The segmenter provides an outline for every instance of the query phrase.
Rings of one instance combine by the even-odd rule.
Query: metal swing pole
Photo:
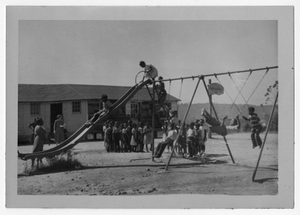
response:
[[[209,95],[208,89],[204,79],[203,77],[202,81],[203,79],[203,83],[206,90],[207,94],[209,98],[210,105],[212,108],[214,112],[216,119],[219,120],[219,119],[216,112],[215,108],[213,104],[210,96]],[[223,138],[225,142],[227,148],[231,158],[232,162],[235,163],[235,162],[230,149],[226,138],[224,135]]]
[[[210,138],[212,138],[212,133],[209,128],[208,133],[208,138],[212,139]],[[209,105],[209,112],[211,116],[212,114],[212,107],[213,106]],[[209,81],[209,85],[212,84],[212,80],[210,78]],[[208,95],[210,100],[212,101],[212,95]]]
[[[272,118],[274,114],[276,105],[277,103],[278,96],[278,92],[277,92],[274,103],[272,109],[270,117],[268,121],[266,132],[264,138],[260,152],[258,160],[254,171],[252,177],[252,181],[256,180],[255,179],[256,174],[259,164],[262,154],[266,140],[270,127]]]
[[[155,140],[154,142],[155,138],[154,139],[155,131],[154,132],[155,125],[155,81],[156,80],[152,79],[152,85],[153,83],[152,90],[152,107],[153,105],[152,110],[152,142],[151,146],[152,150],[152,161],[154,162],[154,150],[155,146],[154,148]]]
[[[210,74],[204,75],[200,75],[203,76],[204,78],[207,77],[218,76],[231,74],[246,73],[259,71],[268,69],[270,70],[278,68],[278,66],[271,66],[273,67],[268,67],[253,69],[243,70],[239,71],[235,71],[219,73]],[[193,79],[198,77],[200,76],[190,76],[186,77],[175,78],[167,79],[163,79],[162,81],[164,82],[169,81],[173,81],[187,79]]]
[[[185,123],[185,121],[189,112],[191,106],[195,95],[199,85],[201,79],[203,79],[203,76],[199,76],[199,79],[196,86],[193,94],[188,107],[183,120],[181,124],[180,129],[177,134],[176,138],[173,144],[174,144],[174,148],[173,146],[172,151],[167,164],[165,168],[165,171],[167,171],[175,149],[175,147],[177,143],[181,132]]]

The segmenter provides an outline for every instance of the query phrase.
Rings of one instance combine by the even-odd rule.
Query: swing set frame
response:
[[[210,105],[212,109],[217,120],[219,120],[218,116],[212,101],[212,98],[209,93],[208,90],[205,80],[206,77],[211,77],[213,76],[217,78],[217,76],[228,75],[242,73],[248,73],[252,74],[252,72],[261,71],[267,70],[266,73],[270,71],[271,70],[276,69],[279,67],[277,66],[272,66],[274,67],[269,67],[253,69],[244,70],[228,72],[203,75],[184,77],[169,79],[164,79],[160,81],[168,82],[180,80],[182,85],[184,79],[194,79],[198,78],[198,82],[197,83],[191,99],[181,124],[180,129],[174,142],[174,146],[172,150],[171,154],[165,168],[165,171],[167,171],[176,147],[175,147],[178,142],[179,137],[184,125],[191,106],[195,95],[197,91],[201,79],[203,83],[207,94],[208,96]],[[268,121],[268,125],[266,131],[263,143],[257,163],[256,167],[253,174],[252,179],[254,182],[257,170],[262,153],[264,146],[268,133],[270,126],[269,126],[274,114],[274,109],[277,103],[278,93],[277,93],[271,113]],[[223,138],[230,156],[233,163],[235,163],[234,159],[229,146],[227,140],[225,136],[223,136]],[[155,122],[155,116],[154,118],[155,112],[153,107],[152,120],[152,126],[154,126]],[[153,106],[155,103],[155,95],[154,88],[153,86],[152,100]],[[154,139],[153,137],[152,146],[152,156],[154,153]],[[153,85],[154,87],[155,82],[158,82],[153,79]],[[152,130],[152,134],[154,138],[154,130]],[[239,89],[239,94],[241,94],[241,89]],[[152,161],[154,161],[153,155],[152,157]]]

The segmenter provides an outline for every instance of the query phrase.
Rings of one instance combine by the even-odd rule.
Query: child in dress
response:
[[[149,152],[148,148],[148,144],[150,144],[150,148],[151,150],[152,138],[152,128],[150,126],[148,121],[147,120],[146,124],[143,129],[144,139],[144,144],[147,152]]]
[[[130,153],[132,149],[131,147],[131,143],[130,145],[131,142],[132,134],[132,127],[133,129],[132,125],[132,121],[130,119],[127,124],[128,124],[126,129],[128,141],[128,145],[127,148]]]
[[[143,141],[144,143],[143,136],[143,124],[144,123],[140,122],[138,124],[137,134],[138,144],[138,152],[144,152],[144,145]]]
[[[133,123],[131,132],[132,136],[131,134],[131,140],[130,144],[131,148],[131,151],[136,152],[137,144],[138,144],[138,140],[137,137],[138,139],[137,132],[137,127],[136,123]]]
[[[103,126],[103,132],[104,146],[107,152],[108,152],[108,142],[107,144],[106,140],[107,142],[106,131],[108,128],[108,121],[106,121]]]
[[[121,130],[122,135],[121,144],[122,142],[121,148],[121,152],[127,152],[128,150],[128,146],[130,142],[128,138],[127,131],[127,123],[123,123],[122,132]]]

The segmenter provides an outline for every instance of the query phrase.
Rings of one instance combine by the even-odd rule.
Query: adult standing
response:
[[[57,115],[57,118],[54,123],[54,127],[53,132],[54,130],[54,136],[56,144],[58,144],[64,141],[65,139],[64,132],[64,128],[65,126],[64,121],[62,115]]]
[[[43,147],[45,143],[49,142],[49,140],[47,136],[47,133],[44,127],[43,126],[44,122],[42,118],[39,118],[36,122],[37,125],[35,127],[34,134],[33,151],[32,151],[33,153],[43,151]],[[37,165],[39,168],[39,162],[41,162],[41,160],[39,157],[37,160]],[[35,157],[34,159],[33,157],[32,162],[32,168],[34,165]]]
[[[29,124],[28,123],[28,127],[32,130],[31,140],[30,141],[32,145],[34,141],[34,131],[37,124],[36,122],[39,118],[40,117],[35,117],[34,120],[35,121]]]

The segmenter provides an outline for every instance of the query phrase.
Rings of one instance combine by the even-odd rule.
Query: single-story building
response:
[[[107,94],[111,102],[114,103],[132,87],[124,86],[87,85],[68,84],[18,84],[18,137],[19,141],[27,141],[30,139],[31,131],[27,126],[34,121],[34,118],[38,116],[43,118],[44,122],[44,126],[47,132],[52,133],[54,122],[58,114],[62,114],[65,122],[68,135],[74,132],[84,124],[88,119],[92,117],[95,112],[102,108],[102,104],[100,100],[102,94]],[[152,105],[151,98],[147,89],[144,87],[134,95],[134,97],[121,109],[119,111],[115,119],[124,120],[129,118],[133,121],[142,121],[151,120],[152,116]],[[178,110],[178,99],[168,94],[166,101],[166,104],[173,109]],[[102,138],[94,134],[94,138]],[[152,92],[152,88],[148,89]]]

